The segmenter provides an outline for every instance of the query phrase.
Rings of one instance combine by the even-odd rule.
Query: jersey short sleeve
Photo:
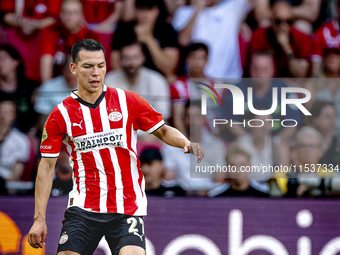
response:
[[[52,158],[54,157],[58,157],[61,150],[62,144],[64,137],[65,123],[63,118],[58,108],[58,106],[56,106],[52,111],[47,120],[44,126],[43,131],[41,142],[40,151],[42,155],[42,157]]]
[[[153,108],[148,101],[143,98],[138,94],[136,92],[132,92],[132,96],[134,97],[133,104],[133,108],[136,109],[136,113],[135,111],[134,116],[133,126],[135,130],[141,130],[147,132],[151,134],[165,124],[162,115]]]

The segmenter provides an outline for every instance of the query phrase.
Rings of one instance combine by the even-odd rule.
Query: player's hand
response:
[[[33,225],[30,230],[28,234],[28,241],[30,245],[34,248],[43,248],[44,245],[45,247],[47,232],[47,226],[45,221],[41,220],[35,220]]]
[[[204,156],[205,152],[201,145],[198,143],[192,143],[185,145],[184,148],[183,147],[184,153],[191,153],[197,156],[197,162],[200,163]]]

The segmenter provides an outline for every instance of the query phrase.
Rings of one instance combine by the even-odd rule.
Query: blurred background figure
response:
[[[112,71],[107,74],[105,80],[105,84],[112,87],[128,90],[136,92],[149,101],[151,105],[155,108],[155,110],[162,114],[164,119],[167,120],[170,116],[170,99],[169,86],[167,80],[159,73],[142,65],[145,61],[145,57],[143,53],[141,44],[135,41],[134,40],[131,44],[123,46],[120,50],[120,63],[121,69]]]
[[[322,153],[322,157],[319,161],[320,164],[332,164],[335,166],[340,163],[337,159],[337,155],[339,155],[340,150],[339,146],[339,142],[338,135],[335,134],[335,124],[336,112],[334,104],[329,102],[315,102],[312,108],[310,117],[311,121],[310,125],[319,132],[322,137],[322,147],[321,145]]]
[[[324,54],[323,62],[324,76],[323,78],[313,79],[316,83],[315,86],[320,89],[316,95],[316,100],[320,101],[329,102],[333,102],[336,109],[336,121],[335,119],[336,127],[336,131],[338,135],[340,134],[339,130],[340,130],[340,87],[340,48],[338,49],[325,49]]]
[[[163,14],[165,21],[169,23],[172,23],[173,18],[174,14],[179,7],[186,5],[186,3],[189,1],[185,0],[163,0],[163,12],[165,13],[162,13],[162,8],[161,11],[161,15]]]
[[[2,21],[6,28],[5,36],[8,43],[17,48],[22,56],[25,63],[26,69],[25,75],[29,78],[36,81],[40,81],[39,65],[41,30],[57,21],[62,0],[41,0],[37,1],[33,0],[24,0],[20,1],[10,0],[6,0],[0,2],[0,9]]]
[[[213,175],[208,172],[195,172],[195,166],[199,166],[203,169],[208,166],[224,166],[224,158],[226,154],[226,149],[222,141],[209,132],[204,125],[205,121],[205,117],[201,115],[200,106],[200,101],[188,101],[185,108],[184,121],[187,137],[191,141],[200,143],[203,148],[206,148],[204,160],[199,164],[193,159],[194,155],[190,154],[183,154],[182,150],[165,145],[163,149],[164,165],[167,170],[166,175],[167,180],[172,179],[177,180],[180,186],[187,191],[195,192],[198,191],[197,195],[206,195],[207,189],[208,191],[219,184],[213,181],[214,177],[219,182],[219,175]]]
[[[292,154],[293,164],[296,164],[298,168],[294,171],[287,175],[289,176],[287,187],[288,187],[287,196],[290,197],[325,197],[327,193],[327,188],[324,182],[324,177],[333,175],[333,172],[323,166],[319,170],[317,165],[320,161],[323,155],[323,139],[319,132],[314,129],[315,128],[305,126],[299,130],[296,135],[296,144]],[[312,170],[315,165],[315,171]]]
[[[51,195],[54,196],[60,196],[67,195],[71,191],[73,187],[73,183],[72,179],[73,171],[69,164],[69,155],[62,149],[58,158],[56,165],[56,170],[55,174],[51,191]]]
[[[244,102],[245,106],[245,115],[248,115],[250,112],[248,107],[247,90],[250,86],[253,88],[253,105],[255,109],[270,109],[273,101],[273,95],[272,88],[276,86],[278,93],[278,108],[281,104],[281,89],[288,86],[280,79],[273,79],[275,70],[274,59],[271,51],[265,51],[263,52],[255,52],[252,54],[250,68],[250,75],[252,79],[244,79],[241,83],[237,85],[242,91],[245,96]],[[298,128],[299,127],[282,127],[279,121],[275,121],[272,125],[272,135],[275,135],[279,137],[282,143],[288,143],[295,134]],[[231,110],[233,99],[231,93],[227,93],[222,100],[223,106],[221,115],[223,119],[232,120],[239,122],[243,120],[244,118],[238,115],[233,115]],[[221,127],[221,132],[227,132],[222,136],[232,140],[243,135],[246,135],[246,129],[241,125],[232,125],[228,124]],[[287,106],[287,116],[281,115],[281,111],[279,110],[274,111],[273,115],[273,119],[283,120],[284,119],[292,119],[296,120],[298,124],[302,124],[302,117],[299,109]],[[292,98],[297,98],[297,95],[292,93],[287,97]]]
[[[85,20],[88,24],[89,29],[93,30],[99,33],[113,33],[116,24],[122,16],[124,5],[124,0],[106,0],[102,1],[102,0],[98,1],[88,0],[80,0],[83,5],[83,11]]]
[[[159,18],[160,12],[159,5],[159,1],[155,0],[136,0],[135,2],[136,20],[126,23],[120,23],[113,36],[112,42],[111,63],[111,68],[115,70],[120,67],[119,57],[119,50],[125,45],[132,41],[136,41],[141,43],[145,58],[144,66],[161,73],[167,77],[168,77],[174,73],[178,63],[179,57],[179,53],[177,39],[177,35],[172,26]]]
[[[7,182],[20,181],[22,176],[24,172],[25,164],[29,161],[30,157],[30,142],[27,136],[16,129],[11,127],[16,117],[16,109],[15,105],[13,101],[1,101],[0,104],[0,177]]]
[[[330,10],[330,1],[318,0],[289,0],[289,3],[292,5],[293,9],[294,23],[294,27],[303,32],[310,35],[313,34],[313,30],[316,29],[323,23],[329,19],[331,15]]]
[[[36,34],[40,30],[56,22],[58,17],[62,0],[58,0],[50,1],[46,0],[38,1],[26,0],[22,1],[8,0],[7,3],[2,5],[3,7],[2,11],[8,12],[3,16],[3,21],[9,26],[18,28],[20,33],[23,35],[28,36]]]
[[[143,150],[139,158],[141,163],[141,169],[144,175],[145,181],[145,190],[147,195],[156,196],[172,197],[177,196],[185,196],[185,191],[181,187],[177,185],[176,181],[172,180],[171,181],[167,181],[163,179],[164,171],[164,167],[161,154],[158,149],[154,148],[147,148]]]
[[[240,168],[243,167],[251,167],[250,158],[250,154],[245,150],[237,146],[233,146],[228,152],[226,156],[226,161],[228,168],[230,165],[230,169],[234,168],[235,171],[229,171],[225,174],[227,181],[219,186],[209,191],[208,196],[211,197],[269,197],[269,186],[261,184],[254,180],[249,178],[249,173]]]
[[[27,132],[36,120],[36,115],[33,109],[32,95],[34,90],[38,84],[38,83],[31,80],[25,78],[25,69],[23,60],[21,56],[15,48],[9,45],[2,45],[0,48],[0,100],[7,100],[9,99],[14,101],[16,105],[17,112],[17,116],[14,126],[24,132]]]
[[[182,133],[186,132],[183,120],[185,105],[188,100],[200,100],[202,91],[197,89],[197,85],[195,81],[206,83],[209,85],[213,85],[214,84],[212,79],[206,79],[204,72],[204,68],[207,63],[208,59],[208,48],[205,44],[201,43],[191,43],[186,49],[186,56],[185,60],[186,64],[186,72],[185,76],[177,78],[170,86],[171,100],[172,124],[173,122],[174,127],[181,131]]]
[[[46,28],[42,31],[41,48],[40,71],[41,81],[44,82],[53,77],[59,76],[62,72],[62,67],[64,63],[66,54],[71,54],[71,49],[75,42],[86,38],[89,39],[94,39],[100,41],[99,36],[84,26],[83,8],[82,3],[78,0],[63,0],[58,22]]]
[[[41,85],[36,96],[34,107],[34,110],[39,114],[37,123],[36,127],[38,131],[38,137],[42,136],[41,135],[42,129],[45,122],[48,116],[55,106],[59,104],[60,102],[71,94],[71,91],[77,89],[77,83],[76,78],[71,72],[69,66],[72,61],[72,57],[70,55],[66,55],[64,64],[63,65],[63,74],[49,80],[48,80]]]
[[[205,69],[205,73],[208,77],[219,78],[238,78],[242,77],[242,70],[239,47],[239,30],[241,23],[252,7],[251,1],[245,0],[222,1],[218,0],[197,0],[194,5],[179,7],[175,13],[172,23],[178,34],[179,42],[181,46],[186,46],[193,42],[203,42],[208,46],[210,54],[209,55],[208,63]]]
[[[283,153],[282,148],[279,147],[279,143],[277,137],[272,137],[272,129],[271,122],[265,120],[268,119],[273,119],[272,115],[257,115],[251,114],[247,116],[247,120],[256,119],[257,121],[252,124],[260,125],[260,121],[263,121],[263,126],[259,128],[259,127],[247,127],[247,133],[236,140],[236,144],[241,148],[248,152],[250,156],[250,166],[257,166],[266,165],[264,166],[288,165],[290,160],[286,159],[286,162],[281,162],[280,157]],[[273,172],[268,171],[264,173],[260,172],[260,173],[253,172],[248,174],[249,178],[255,179],[256,181],[265,183],[269,181],[273,176]],[[283,155],[287,155],[287,151],[286,153]]]
[[[83,5],[83,11],[84,17],[89,29],[95,31],[99,36],[106,53],[106,60],[107,70],[111,70],[110,61],[110,54],[112,39],[113,34],[119,21],[121,20],[126,22],[131,21],[134,17],[135,12],[134,7],[134,0],[80,0]]]
[[[297,30],[296,28],[292,27],[293,21],[293,8],[285,1],[275,1],[272,7],[272,23],[271,27],[258,29],[254,32],[251,43],[251,52],[271,50],[274,54],[275,66],[275,76],[282,77],[295,77],[302,78],[307,77],[310,71],[310,66],[311,56],[313,52],[313,42],[311,37]]]
[[[322,61],[325,56],[329,51],[324,51],[327,49],[335,49],[340,50],[339,24],[340,16],[340,1],[337,0],[337,8],[336,6],[337,14],[337,18],[327,22],[324,24],[314,32],[314,38],[313,36],[315,46],[314,51],[312,58],[313,62],[313,76],[319,76],[321,71],[321,66]],[[327,1],[322,1],[325,2]]]
[[[185,127],[183,122],[183,118],[185,109],[185,105],[188,100],[200,100],[201,94],[206,93],[197,88],[201,83],[207,84],[214,87],[214,80],[206,77],[204,73],[204,67],[206,66],[208,59],[208,48],[205,44],[201,43],[191,43],[186,49],[186,55],[185,59],[186,67],[186,71],[185,76],[179,77],[171,84],[170,89],[171,93],[172,113],[172,124],[183,133],[186,133]],[[216,111],[216,107],[212,101],[208,101],[209,113]],[[212,113],[208,118],[212,119],[215,117]],[[210,131],[213,131],[212,123],[209,127]],[[209,125],[213,121],[208,121]]]

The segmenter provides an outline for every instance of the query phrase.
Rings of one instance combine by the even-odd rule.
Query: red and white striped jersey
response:
[[[138,129],[151,133],[161,127],[164,123],[162,115],[154,110],[148,102],[136,93],[114,88],[110,88],[104,85],[102,94],[93,105],[84,101],[73,93],[53,109],[45,124],[40,149],[43,157],[58,157],[62,144],[70,157],[70,164],[73,169],[73,189],[69,194],[69,200],[68,207],[76,206],[89,211],[104,213],[119,213],[131,215],[146,215],[147,202],[144,188],[145,184],[136,150],[137,134]]]

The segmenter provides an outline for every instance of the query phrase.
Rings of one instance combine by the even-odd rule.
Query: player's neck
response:
[[[102,94],[103,90],[102,88],[96,92],[92,93],[84,89],[79,86],[79,88],[76,92],[75,90],[75,94],[83,100],[89,103],[94,104],[101,94]]]

